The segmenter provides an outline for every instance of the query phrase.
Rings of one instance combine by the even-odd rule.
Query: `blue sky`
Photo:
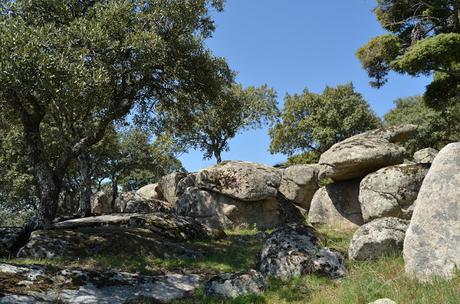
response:
[[[232,68],[238,72],[237,81],[245,86],[267,84],[277,91],[279,105],[282,109],[284,94],[300,93],[306,87],[313,92],[321,92],[326,85],[334,86],[352,81],[358,92],[362,93],[373,109],[380,117],[393,107],[394,99],[422,93],[429,82],[429,78],[415,78],[405,75],[391,74],[388,82],[382,89],[376,89],[369,86],[369,79],[355,56],[356,50],[371,38],[384,32],[371,10],[375,7],[375,0],[284,0],[228,0],[224,12],[213,14],[217,28],[212,39],[207,41],[207,45],[215,54],[226,58]],[[286,160],[286,156],[279,154],[272,155],[268,151],[270,140],[267,129],[261,129],[240,134],[230,142],[230,151],[222,154],[223,160],[248,160],[272,165]],[[215,163],[215,159],[203,160],[201,151],[192,151],[179,157],[187,171],[195,171]]]

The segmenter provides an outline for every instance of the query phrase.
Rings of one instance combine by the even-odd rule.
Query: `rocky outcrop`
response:
[[[0,280],[1,284],[0,303],[5,304],[30,303],[61,303],[84,304],[100,304],[149,303],[164,303],[187,297],[198,287],[203,279],[200,275],[191,274],[143,275],[123,272],[101,271],[92,271],[75,268],[59,268],[34,265],[24,266],[5,264],[0,264]]]
[[[308,216],[308,219],[311,224],[321,224],[330,226],[337,229],[351,229],[363,224],[363,220],[361,211],[361,207],[358,199],[359,195],[359,188],[360,180],[356,179],[350,181],[333,183],[319,189],[313,197]]]
[[[126,213],[140,213],[163,212],[171,212],[172,206],[167,202],[155,199],[149,199],[135,192],[127,192],[119,195],[115,203],[115,208],[117,212]]]
[[[8,256],[12,254],[21,236],[22,232],[22,228],[12,227],[0,227],[0,256]]]
[[[349,246],[349,258],[356,260],[374,260],[394,252],[400,252],[402,251],[405,234],[409,223],[409,221],[392,217],[383,218],[377,219],[362,226],[355,232]]]
[[[322,247],[321,237],[313,227],[302,224],[290,224],[277,229],[272,233],[263,246],[258,258],[258,269],[263,275],[284,280],[288,280],[294,277],[315,272],[334,278],[339,277],[344,275],[346,271],[342,254]]]
[[[414,161],[417,163],[427,164],[431,164],[435,158],[439,151],[433,148],[426,148],[415,152],[413,156]]]
[[[160,234],[153,232],[151,229],[143,228],[108,226],[109,227],[88,227],[75,230],[62,229],[56,230],[39,230],[32,232],[29,241],[19,251],[17,256],[22,258],[47,259],[51,259],[61,257],[76,259],[90,257],[96,255],[108,255],[137,256],[140,252],[145,252],[152,256],[160,258],[197,258],[202,257],[203,253],[195,246],[173,239],[167,238]]]
[[[406,234],[404,242],[404,259],[406,273],[424,281],[430,280],[437,276],[449,278],[454,276],[456,269],[460,269],[460,159],[460,142],[447,145],[441,150],[433,162],[429,171],[424,180],[418,195],[412,219]]]
[[[298,209],[290,202],[280,196],[275,198],[258,201],[250,202],[243,201],[217,193],[193,187],[189,187],[177,202],[176,208],[177,214],[188,216],[195,219],[200,222],[215,228],[245,228],[255,226],[260,229],[267,229],[276,227],[282,223],[289,222],[302,222],[304,218]]]
[[[179,199],[182,196],[189,187],[194,187],[196,184],[196,177],[197,173],[189,173],[185,178],[181,179],[177,185],[176,190],[176,195]]]
[[[331,178],[335,181],[341,181],[364,176],[383,167],[403,163],[404,157],[405,149],[395,144],[406,140],[415,134],[416,130],[416,126],[412,125],[403,125],[401,126],[396,126],[385,129],[378,129],[353,136],[333,145],[332,147],[321,155],[319,162],[321,169],[319,175],[320,179],[327,178]]]
[[[279,191],[288,199],[294,202],[301,207],[309,211],[311,201],[313,196],[318,189],[318,177],[319,167],[316,165],[294,165],[283,170],[281,184],[280,183]]]
[[[176,172],[172,173],[162,177],[159,183],[160,186],[160,190],[165,200],[171,204],[174,207],[178,198],[177,194],[176,196],[176,191],[178,184],[181,180],[187,176],[187,174],[182,172]]]
[[[164,200],[163,196],[161,192],[160,187],[158,183],[153,183],[155,184],[149,184],[142,187],[136,191],[136,193],[146,199],[151,200]]]
[[[110,214],[112,210],[111,205],[111,203],[107,195],[102,191],[98,191],[91,196],[91,201],[90,199],[91,205],[91,214],[95,215]]]
[[[281,174],[278,169],[264,165],[255,163],[239,161],[227,161],[214,166],[199,171],[196,176],[196,187],[208,190],[241,200],[246,201],[257,201],[276,198],[281,181]]]
[[[204,288],[204,291],[207,296],[214,296],[226,298],[236,298],[237,296],[249,294],[258,294],[263,292],[267,288],[267,284],[263,276],[258,272],[254,270],[248,270],[250,271],[233,274],[229,273],[221,274],[210,279],[206,284]]]
[[[212,229],[190,218],[167,213],[152,213],[148,214],[119,214],[82,218],[56,223],[51,230],[40,230],[32,232],[30,239],[18,252],[18,257],[51,258],[62,256],[75,258],[103,254],[137,255],[142,251],[161,258],[182,256],[189,257],[199,257],[202,253],[197,247],[187,242],[195,240],[206,240],[224,237],[225,233],[221,230]]]
[[[396,217],[406,219],[410,219],[412,215],[415,200],[429,167],[423,164],[404,164],[400,165],[390,166],[379,170],[366,176],[361,182],[360,186],[359,197],[363,218],[365,222],[369,222],[376,218],[387,217]]]

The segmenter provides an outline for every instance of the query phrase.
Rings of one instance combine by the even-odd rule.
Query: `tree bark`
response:
[[[88,152],[84,151],[78,157],[80,168],[80,175],[81,179],[80,194],[79,204],[78,215],[82,217],[86,217],[91,215],[91,205],[92,185],[90,157]]]
[[[214,151],[214,155],[216,159],[217,163],[218,164],[222,162],[221,153],[218,151]]]
[[[115,173],[112,177],[112,200],[111,204],[112,208],[115,206],[115,202],[118,196],[118,177]]]

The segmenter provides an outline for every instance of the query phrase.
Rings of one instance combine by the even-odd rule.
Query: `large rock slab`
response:
[[[174,207],[178,198],[177,194],[176,193],[179,182],[187,176],[187,174],[182,172],[175,172],[173,173],[172,173],[162,177],[159,183],[160,188],[159,190],[162,194],[165,200],[171,204]]]
[[[431,164],[435,158],[439,151],[433,148],[424,148],[414,153],[413,158],[416,163]]]
[[[263,275],[287,281],[295,277],[311,273],[317,273],[334,278],[343,276],[346,272],[344,265],[344,259],[341,253],[322,247],[322,238],[313,227],[302,224],[290,224],[274,230],[266,241],[258,257],[258,269]]]
[[[252,202],[241,201],[221,194],[193,187],[189,187],[177,202],[176,209],[178,214],[188,216],[211,227],[218,228],[245,228],[255,226],[260,229],[267,229],[276,227],[282,223],[289,222],[302,222],[304,219],[300,212],[292,203],[282,199],[281,197]]]
[[[159,183],[155,183],[153,184],[149,184],[142,187],[137,190],[136,193],[137,194],[145,198],[145,199],[158,200],[164,200],[163,195],[160,188]]]
[[[404,160],[405,149],[394,143],[405,141],[415,134],[417,126],[412,125],[404,125],[374,130],[353,136],[333,145],[330,149],[323,153],[320,158],[319,163],[322,166],[319,175],[320,179],[327,178],[331,178],[336,181],[341,181],[364,176],[383,167],[402,163]]]
[[[204,256],[199,248],[180,240],[167,238],[163,235],[154,232],[150,229],[145,228],[125,227],[110,226],[108,227],[91,227],[81,228],[74,230],[61,229],[57,230],[39,230],[32,232],[29,240],[18,252],[17,256],[22,258],[47,259],[62,257],[74,259],[89,257],[96,255],[106,255],[137,256],[144,253],[160,258],[198,258]]]
[[[116,214],[73,219],[57,223],[53,225],[53,229],[78,229],[88,227],[96,227],[113,226],[130,227],[145,228],[163,236],[168,238],[186,241],[191,240],[209,239],[222,236],[222,232],[202,224],[192,218],[168,213],[157,212],[148,214],[137,213],[129,214]]]
[[[360,183],[359,201],[360,201],[363,218],[365,222],[369,222],[376,218],[387,217],[396,217],[406,219],[411,218],[416,198],[423,181],[429,169],[429,165],[419,164],[403,164],[383,168],[366,176]]]
[[[312,200],[308,217],[309,223],[314,224],[327,225],[337,229],[353,229],[363,224],[363,220],[361,211],[361,207],[358,199],[359,195],[359,190],[360,180],[356,179],[350,181],[333,183],[319,189],[315,194]]]
[[[449,278],[454,276],[456,269],[460,269],[460,149],[460,142],[446,145],[436,157],[422,185],[418,195],[412,219],[406,234],[404,245],[404,259],[406,273],[424,281],[430,280],[437,276]]]
[[[22,228],[14,227],[0,227],[0,256],[8,256],[12,254],[20,238],[23,231]]]
[[[248,271],[234,274],[230,273],[226,273],[218,275],[210,279],[206,284],[204,288],[205,295],[214,296],[226,298],[235,298],[241,295],[252,294],[259,294],[267,289],[267,284],[262,274],[252,269]]]
[[[122,272],[102,271],[92,271],[75,268],[54,268],[36,265],[23,266],[6,264],[0,264],[0,279],[1,285],[0,304],[37,303],[108,304],[143,303],[164,303],[190,296],[193,291],[198,288],[203,279],[200,275],[192,274],[142,275]]]
[[[350,243],[349,250],[349,258],[356,260],[374,260],[389,254],[402,251],[405,234],[409,224],[409,221],[393,217],[386,217],[377,219],[362,226],[355,232]]]
[[[95,215],[110,214],[112,211],[111,203],[107,195],[102,191],[98,191],[92,195],[90,200],[91,208],[91,214]]]
[[[318,180],[319,166],[315,165],[294,165],[283,170],[281,184],[280,183],[279,191],[288,199],[294,202],[303,208],[309,210],[311,201],[315,192],[319,189]]]
[[[241,200],[246,201],[258,201],[277,197],[278,190],[281,182],[281,174],[278,169],[268,166],[251,162],[235,161],[227,161],[214,166],[199,171],[196,176],[196,186],[200,188],[209,190],[215,192]]]

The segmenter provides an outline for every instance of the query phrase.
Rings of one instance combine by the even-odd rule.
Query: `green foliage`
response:
[[[428,1],[414,0],[377,0],[377,6],[374,11],[380,23],[390,34],[381,35],[372,39],[357,51],[357,56],[371,79],[371,85],[378,87],[382,86],[386,81],[386,77],[390,71],[408,74],[414,76],[438,73],[443,81],[437,80],[428,86],[425,98],[430,105],[441,107],[448,106],[450,97],[459,96],[460,74],[460,6],[457,0]],[[444,98],[439,98],[442,94]]]
[[[436,110],[427,106],[421,96],[414,96],[406,98],[399,99],[394,102],[396,107],[384,115],[385,125],[396,125],[409,123],[418,125],[418,132],[416,137],[408,141],[404,144],[408,153],[412,155],[416,151],[422,148],[431,147],[439,150],[447,144],[451,142],[460,141],[460,102],[450,106],[446,107],[441,110]]]
[[[313,151],[309,151],[307,152],[302,152],[302,153],[290,156],[287,161],[284,165],[286,166],[290,166],[300,164],[313,164],[318,162],[319,160],[320,155],[317,153]]]
[[[270,153],[282,153],[291,156],[296,153],[311,152],[305,155],[309,163],[334,144],[348,137],[380,126],[380,121],[370,109],[368,104],[359,93],[355,92],[352,83],[335,87],[326,87],[322,94],[311,93],[307,89],[300,95],[286,96],[281,120],[270,131],[271,140]]]
[[[205,159],[209,159],[214,156],[219,164],[221,161],[221,153],[229,150],[228,141],[244,130],[260,128],[264,125],[270,125],[279,115],[276,103],[276,92],[265,85],[258,87],[251,87],[244,88],[240,85],[234,84],[223,88],[218,97],[196,106],[187,113],[177,112],[171,112],[163,113],[163,123],[162,128],[167,130],[167,132],[173,135],[174,139],[184,147],[198,149],[202,151]]]

